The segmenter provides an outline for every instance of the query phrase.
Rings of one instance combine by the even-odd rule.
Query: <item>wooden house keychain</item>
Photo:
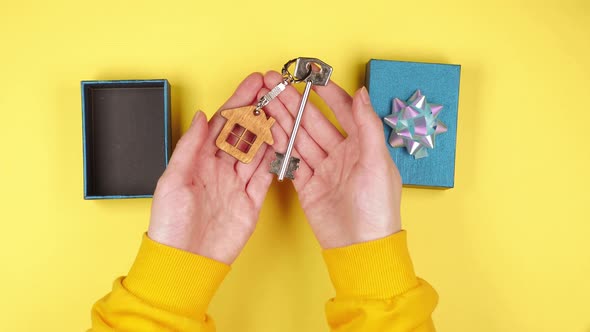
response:
[[[272,145],[274,142],[270,129],[275,122],[274,118],[266,116],[263,108],[281,93],[290,84],[302,82],[312,73],[311,67],[302,77],[293,76],[289,71],[289,67],[299,59],[294,59],[287,62],[283,67],[282,71],[283,81],[281,82],[260,99],[256,105],[246,106],[221,111],[221,115],[228,120],[216,140],[216,146],[223,151],[229,154],[243,163],[250,163],[263,143]]]

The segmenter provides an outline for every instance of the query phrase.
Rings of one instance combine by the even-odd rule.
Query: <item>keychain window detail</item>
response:
[[[231,145],[235,147],[239,150],[244,153],[248,153],[251,147],[255,141],[257,137],[257,135],[246,129],[238,124],[235,124],[231,132],[227,137],[226,142]]]

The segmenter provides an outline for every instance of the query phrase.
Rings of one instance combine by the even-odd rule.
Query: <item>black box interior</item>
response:
[[[83,91],[85,158],[85,198],[150,197],[153,193],[158,179],[166,168],[170,152],[170,138],[169,85],[163,80],[155,81],[127,81],[118,83],[94,82],[83,82]]]

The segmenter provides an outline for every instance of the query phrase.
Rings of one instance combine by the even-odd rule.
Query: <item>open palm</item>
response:
[[[159,181],[154,197],[148,235],[157,242],[214,259],[230,265],[236,258],[254,230],[263,201],[272,180],[272,175],[268,173],[268,167],[274,155],[271,148],[264,146],[260,149],[251,163],[243,164],[216,147],[215,140],[226,121],[218,113],[208,122],[203,112],[198,112],[186,134],[179,140],[168,167]],[[252,104],[263,84],[262,74],[252,74],[243,81],[221,110]]]
[[[309,103],[302,119],[302,127],[295,143],[295,153],[301,160],[299,169],[295,174],[294,186],[297,191],[301,205],[312,228],[322,247],[327,248],[339,247],[384,237],[401,230],[400,204],[401,196],[401,180],[397,169],[387,152],[381,121],[373,111],[365,88],[358,91],[353,98],[331,81],[326,87],[314,87],[315,91],[322,97],[335,114],[339,122],[347,133],[347,137],[343,136],[321,113],[316,107]],[[272,128],[275,139],[275,150],[283,152],[287,144],[288,139],[301,98],[300,94],[291,86],[279,96],[280,102],[268,104],[267,109],[280,125]],[[281,79],[277,72],[270,72],[265,75],[265,86],[270,89]]]

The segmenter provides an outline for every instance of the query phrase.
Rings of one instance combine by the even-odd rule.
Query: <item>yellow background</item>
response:
[[[403,194],[403,218],[417,272],[434,285],[441,297],[434,318],[439,331],[590,331],[590,180],[588,174],[590,167],[590,2],[566,0],[550,2],[410,1],[207,1],[13,1],[1,0],[0,5],[0,178],[0,263],[0,329],[4,331],[79,331],[89,327],[91,304],[110,290],[112,280],[128,271],[147,226],[151,199],[88,201],[82,200],[82,154],[79,80],[90,79],[168,78],[172,85],[174,139],[187,128],[193,112],[202,108],[210,117],[243,77],[253,71],[277,70],[286,60],[298,56],[316,56],[334,66],[333,79],[352,92],[363,84],[365,63],[371,58],[462,64],[455,189],[443,191],[405,188]],[[221,331],[327,331],[322,305],[333,293],[315,240],[305,221],[291,186],[274,183],[264,206],[258,228],[209,308]]]

